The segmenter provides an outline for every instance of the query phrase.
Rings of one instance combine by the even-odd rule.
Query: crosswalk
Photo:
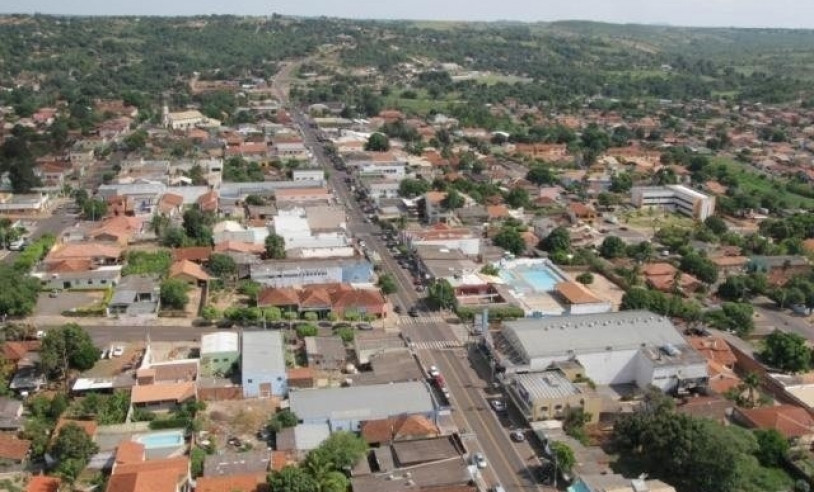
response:
[[[418,350],[447,350],[460,348],[464,346],[460,341],[454,340],[432,340],[426,341],[411,342],[411,348]]]
[[[420,325],[438,323],[445,323],[446,321],[443,316],[436,314],[423,314],[419,317],[413,317],[404,315],[399,317],[399,325]]]

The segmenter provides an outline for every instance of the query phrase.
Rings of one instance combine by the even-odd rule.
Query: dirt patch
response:
[[[88,371],[82,374],[82,377],[111,377],[116,376],[125,370],[129,370],[137,368],[140,363],[144,353],[144,342],[141,342],[127,344],[119,343],[113,343],[109,346],[104,347],[108,352],[108,358],[100,360]],[[118,357],[110,357],[110,348],[118,346],[124,347],[124,351],[123,355]]]
[[[278,398],[266,398],[264,399],[247,399],[243,400],[211,402],[207,404],[207,409],[204,416],[202,429],[214,435],[219,446],[224,445],[229,437],[237,437],[242,440],[251,441],[259,430],[266,425],[269,419],[278,409],[280,402]]]

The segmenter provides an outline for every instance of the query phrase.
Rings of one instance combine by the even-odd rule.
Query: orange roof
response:
[[[219,195],[215,190],[211,190],[206,193],[202,195],[198,198],[196,202],[201,210],[205,212],[208,211],[213,211],[217,210],[218,206],[218,201]]]
[[[0,459],[3,459],[17,461],[22,461],[27,457],[32,441],[20,439],[8,434],[0,434]]]
[[[145,459],[145,446],[142,444],[135,441],[122,441],[116,449],[115,459],[115,463],[119,465],[126,464],[143,462]]]
[[[170,207],[179,207],[183,205],[183,196],[177,194],[171,193],[166,193],[159,199],[159,204],[160,208],[163,205]]]
[[[264,492],[270,490],[266,481],[266,474],[260,473],[258,474],[248,474],[223,476],[201,477],[196,480],[196,492]]]
[[[570,282],[561,282],[556,284],[555,289],[569,304],[590,304],[603,302],[580,283],[568,281]]]
[[[41,344],[39,341],[13,341],[11,342],[5,342],[0,346],[0,350],[4,358],[12,362],[16,362],[25,357],[28,352],[33,351],[39,351]]]
[[[654,263],[646,264],[642,270],[642,273],[646,276],[675,275],[676,269],[672,264],[661,262],[663,263]]]
[[[707,337],[698,337],[695,336],[687,338],[688,343],[699,352],[707,359],[711,361],[715,361],[725,366],[733,367],[737,360],[734,354],[731,350],[729,346],[723,338],[713,336]]]
[[[173,261],[187,260],[196,261],[208,261],[210,258],[213,251],[212,247],[203,246],[205,247],[185,247],[173,249],[172,254]]]
[[[193,278],[200,281],[209,281],[211,278],[200,265],[189,260],[184,259],[184,260],[177,261],[171,265],[169,276],[171,279],[180,276],[185,276]]]
[[[505,205],[490,205],[485,208],[490,219],[495,219],[507,217],[509,214],[509,208]]]
[[[113,259],[119,258],[122,254],[122,248],[116,244],[106,243],[83,242],[79,243],[62,243],[55,246],[48,255],[46,259],[47,262],[53,262],[68,259],[90,259],[99,257]]]
[[[234,241],[225,241],[215,245],[214,252],[229,252],[248,253],[257,254],[265,252],[265,245]]]
[[[289,452],[285,451],[278,451],[276,450],[271,452],[271,461],[270,466],[271,470],[275,471],[279,471],[287,466],[296,464],[296,460],[294,458]]]
[[[724,365],[712,360],[708,360],[708,369],[710,377],[709,386],[712,391],[719,394],[723,394],[732,389],[740,386],[741,381],[733,371]]]
[[[189,461],[187,457],[174,457],[176,458],[159,459],[129,464],[115,465],[107,486],[107,492],[176,492],[180,483],[186,482],[189,475]]]
[[[60,418],[53,432],[52,437],[57,436],[60,430],[67,425],[72,424],[77,426],[81,428],[91,437],[95,437],[97,430],[97,423],[92,420],[77,420],[65,418]]]
[[[68,259],[51,264],[47,267],[49,272],[60,273],[87,271],[91,269],[93,265],[92,261],[89,259]]]
[[[416,415],[402,416],[385,419],[372,420],[363,422],[361,426],[361,434],[365,441],[371,444],[388,442],[392,440],[402,440],[433,437],[439,436],[440,432],[437,426],[431,421],[424,416]]]
[[[746,419],[748,423],[754,427],[762,429],[775,429],[787,438],[794,438],[814,434],[814,420],[805,409],[791,405],[781,405],[777,406],[764,407],[749,409],[738,409],[738,412]]]
[[[574,216],[578,218],[582,218],[591,217],[596,215],[596,211],[591,207],[582,203],[577,202],[569,203],[567,207],[570,212],[574,214]]]
[[[261,306],[288,306],[299,305],[299,296],[297,290],[290,288],[268,288],[262,290],[258,296],[257,303]]]
[[[196,397],[196,388],[194,382],[181,382],[179,383],[167,383],[133,386],[131,394],[131,401],[133,404],[146,403],[153,403],[171,401],[179,403]]]
[[[808,239],[804,240],[802,244],[804,249],[808,251],[814,251],[814,238],[810,239]]]
[[[442,200],[446,198],[447,194],[446,192],[434,191],[430,191],[425,194],[425,201],[435,204],[440,204]]]
[[[47,476],[39,475],[31,478],[28,483],[26,488],[26,492],[58,492],[61,482],[60,478]]]
[[[717,257],[713,257],[709,258],[712,263],[719,267],[728,267],[745,266],[748,262],[748,258],[744,256],[721,256]]]
[[[289,380],[312,379],[314,376],[314,370],[310,367],[300,367],[298,368],[291,368],[287,369],[287,375]]]

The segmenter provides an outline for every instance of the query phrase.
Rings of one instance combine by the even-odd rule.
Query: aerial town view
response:
[[[453,2],[232,1],[121,2],[32,0],[0,3],[0,492],[810,492],[814,486],[814,6],[804,2],[579,0],[555,8],[525,0]]]

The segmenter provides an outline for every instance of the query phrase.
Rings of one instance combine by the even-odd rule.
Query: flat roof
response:
[[[437,461],[461,455],[458,450],[451,441],[449,437],[438,437],[440,438],[413,440],[393,443],[392,446],[393,451],[399,465],[403,466],[432,461]]]
[[[638,350],[643,344],[658,347],[670,345],[688,347],[687,344],[669,319],[648,311],[626,311],[622,312],[582,315],[571,315],[541,318],[528,318],[504,323],[503,331],[506,338],[530,360],[539,357],[559,356],[568,353],[576,355],[583,353],[593,353],[608,350]]]
[[[559,371],[548,371],[539,373],[516,374],[513,378],[516,384],[528,393],[531,399],[556,399],[563,398],[581,393],[581,391]]]
[[[201,347],[200,351],[201,355],[214,353],[233,352],[239,352],[239,346],[238,333],[222,331],[213,333],[206,334],[201,337]]]
[[[434,411],[434,404],[428,388],[423,382],[403,382],[390,384],[379,384],[364,386],[301,390],[289,393],[290,409],[305,421],[339,419],[362,420],[370,420],[405,414],[426,414]]]
[[[283,340],[280,332],[276,331],[244,331],[242,339],[242,362],[241,367],[244,374],[249,374],[253,372],[284,374],[286,372],[285,355]]]

